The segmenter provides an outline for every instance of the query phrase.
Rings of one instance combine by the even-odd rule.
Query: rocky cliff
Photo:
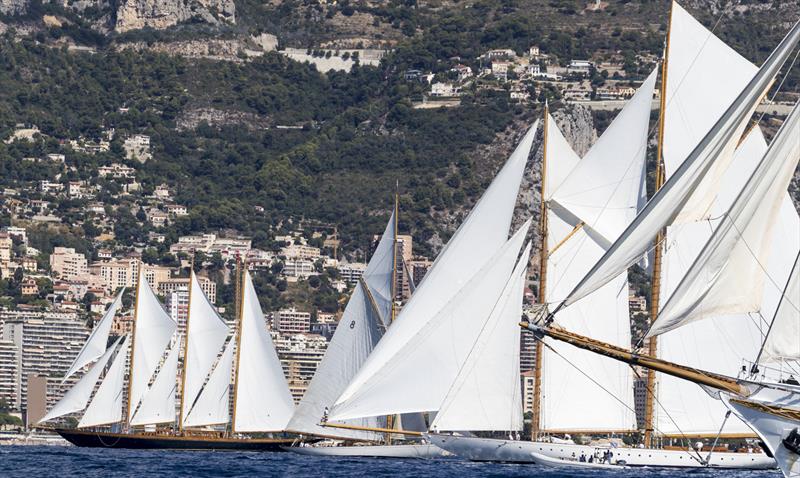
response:
[[[235,23],[235,6],[233,0],[125,0],[120,3],[117,11],[115,29],[118,33],[148,27],[156,29],[163,29],[181,23],[192,21],[198,21],[216,25],[222,23]]]

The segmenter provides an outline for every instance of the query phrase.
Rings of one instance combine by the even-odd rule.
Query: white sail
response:
[[[264,318],[249,272],[244,271],[244,287],[240,337],[236,374],[237,374],[235,398],[235,432],[259,432],[284,430],[294,411],[293,400],[277,354],[266,326]]]
[[[108,348],[96,363],[92,367],[53,407],[38,423],[42,423],[68,414],[78,412],[85,409],[97,382],[105,367],[110,358],[122,339],[120,337],[112,346]]]
[[[651,74],[635,96],[625,107],[583,159],[568,172],[563,170],[571,165],[562,161],[562,154],[569,158],[572,153],[561,148],[554,150],[547,145],[547,194],[552,198],[548,203],[548,229],[547,248],[549,252],[545,290],[546,303],[554,303],[564,298],[600,257],[633,218],[644,191],[647,133],[655,76]],[[627,365],[545,338],[548,347],[543,349],[541,409],[539,410],[542,428],[551,431],[603,430],[614,431],[635,429],[631,372]],[[626,348],[630,346],[627,273],[623,272],[613,280],[576,303],[557,312],[555,322],[566,329]],[[566,176],[555,191],[549,192],[551,174]],[[585,396],[592,396],[592,407],[585,407]],[[554,124],[548,124],[548,132],[559,128]]]
[[[212,373],[184,422],[184,427],[195,427],[222,424],[228,423],[230,417],[229,408],[229,398],[231,386],[232,364],[235,346],[235,340],[230,340],[224,350]]]
[[[580,161],[580,157],[573,149],[564,136],[561,130],[556,125],[554,118],[548,113],[546,120],[548,125],[546,129],[546,140],[547,154],[549,158],[545,175],[545,198],[548,202],[553,199],[553,193],[557,191]]]
[[[661,229],[677,221],[687,222],[705,216],[708,212],[708,205],[702,204],[706,197],[714,195],[720,184],[704,182],[705,177],[713,178],[717,176],[717,172],[726,170],[738,142],[755,108],[800,39],[800,23],[797,23],[719,120],[665,184],[652,198],[620,237],[577,285],[562,304],[570,305],[614,278],[638,260],[650,247],[653,239]]]
[[[761,267],[767,262],[770,251],[772,232],[777,219],[781,202],[800,158],[800,103],[798,103],[784,123],[758,166],[717,227],[702,251],[662,308],[647,336],[654,336],[706,317],[731,313],[759,312],[767,271]]]
[[[125,365],[128,357],[129,347],[129,339],[126,337],[94,396],[77,426],[81,428],[112,424],[122,421],[122,407],[125,372]]]
[[[550,208],[557,206],[566,209],[578,218],[588,227],[600,234],[609,244],[616,239],[635,216],[642,189],[645,172],[649,120],[658,69],[654,69],[635,94],[581,161],[576,164],[555,190],[548,193]],[[565,161],[555,152],[548,151],[548,161]],[[566,153],[566,160],[570,161],[570,154]],[[548,131],[558,129],[548,126]],[[555,172],[562,168],[553,168]]]
[[[186,418],[206,379],[209,375],[229,332],[229,328],[219,316],[201,288],[196,275],[192,271],[190,279],[190,299],[186,330],[186,349],[184,353],[183,380],[182,414],[181,419],[185,424]]]
[[[382,374],[383,366],[422,330],[465,284],[506,241],[521,181],[538,125],[538,121],[527,133],[506,164],[442,251],[398,317],[340,397],[340,401],[346,400],[363,388],[365,383]]]
[[[175,422],[176,416],[176,407],[177,369],[180,352],[180,340],[176,340],[161,367],[154,381],[143,398],[140,405],[130,423],[133,426],[167,423]]]
[[[663,143],[663,157],[667,176],[672,175],[713,126],[757,72],[758,68],[731,48],[707,29],[676,2],[672,3],[667,64]]]
[[[384,365],[379,373],[373,376],[350,397],[341,396],[332,409],[329,420],[334,421],[401,413],[436,411],[444,400],[453,382],[462,368],[487,318],[495,306],[513,270],[529,226],[530,219],[470,279],[462,289],[416,334],[395,354]],[[402,313],[397,325],[402,323]]]
[[[288,426],[290,430],[304,433],[370,440],[378,438],[375,433],[322,427],[318,425],[326,410],[330,408],[360,368],[380,339],[390,319],[391,309],[391,284],[392,278],[395,229],[395,217],[393,213],[376,250],[369,263],[361,281],[357,283],[321,362]],[[348,421],[348,424],[374,428],[380,425],[376,418]],[[365,286],[371,289],[374,305]]]
[[[520,381],[520,359],[519,355],[520,329],[517,325],[522,316],[522,303],[531,249],[530,242],[517,263],[497,303],[485,323],[466,361],[452,385],[431,426],[433,430],[508,431],[521,431],[523,427],[522,405]]]
[[[658,356],[666,360],[729,376],[737,376],[743,364],[742,359],[755,357],[767,324],[756,316],[748,314],[739,314],[715,317],[693,323],[662,335],[658,340]],[[727,410],[721,402],[709,396],[705,391],[694,384],[669,375],[658,373],[656,391],[659,406],[654,409],[656,431],[673,437],[686,433],[712,436],[718,432]],[[711,235],[718,221],[704,221],[668,227],[662,262],[661,287],[661,302],[666,302]],[[737,150],[731,166],[723,178],[723,185],[715,205],[714,216],[720,216],[728,209],[766,151],[767,143],[758,127],[750,132]],[[727,434],[751,434],[750,427],[732,416],[726,423],[723,432]],[[775,264],[770,264],[770,269],[775,270]],[[778,249],[784,248],[776,243]]]
[[[155,371],[161,362],[162,357],[177,327],[176,323],[164,310],[143,274],[139,274],[138,292],[137,296],[134,338],[130,379],[130,407],[127,418],[132,419],[134,413],[146,391]]]
[[[762,362],[771,362],[785,360],[800,360],[800,260],[800,251],[797,256],[792,271],[779,303],[770,332],[765,341],[763,349]]]
[[[107,311],[97,324],[62,380],[62,383],[77,371],[105,354],[108,338],[115,314],[121,302],[121,298],[125,290],[124,287],[118,294]]]

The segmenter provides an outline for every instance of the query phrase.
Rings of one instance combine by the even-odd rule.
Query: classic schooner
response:
[[[280,446],[292,443],[294,438],[285,436],[284,431],[295,408],[287,382],[266,325],[251,278],[246,270],[237,272],[238,288],[238,308],[235,334],[229,338],[230,329],[206,297],[194,272],[190,271],[188,312],[185,337],[177,336],[178,324],[164,310],[143,274],[138,277],[132,334],[118,339],[106,350],[111,323],[121,301],[122,291],[95,328],[65,378],[91,363],[96,362],[39,423],[84,411],[76,429],[55,428],[57,432],[75,445],[93,447],[193,449],[281,450]]]
[[[674,331],[717,320],[716,341],[740,327],[736,318],[742,315],[757,316],[765,323],[757,339],[763,341],[755,361],[796,360],[799,356],[797,334],[800,327],[800,300],[798,296],[797,259],[800,249],[797,213],[786,198],[786,190],[800,159],[800,103],[796,104],[765,152],[757,130],[745,133],[753,111],[800,40],[799,21],[751,79],[746,83],[700,141],[686,155],[660,189],[601,258],[541,323],[523,325],[539,334],[618,360],[702,385],[705,392],[719,399],[758,434],[774,457],[785,476],[800,476],[800,389],[795,385],[777,382],[753,367],[749,376],[744,376],[749,367],[740,367],[740,378],[706,369],[702,364],[680,364],[649,355],[638,355],[623,348],[553,325],[554,314],[600,287],[647,251],[651,240],[664,228],[676,230],[706,219],[712,229],[668,291],[647,337],[665,336]],[[750,172],[731,181],[723,179],[727,174],[737,175],[734,150],[754,141],[757,160]],[[709,350],[713,363],[715,348]],[[709,466],[718,465],[708,457]]]

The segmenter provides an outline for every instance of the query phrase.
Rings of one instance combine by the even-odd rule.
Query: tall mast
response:
[[[665,49],[662,64],[660,96],[659,129],[657,145],[655,185],[655,192],[662,187],[665,180],[665,175],[663,157],[663,148],[667,83],[670,37],[674,7],[673,1],[670,8],[670,19],[666,37]],[[661,285],[660,281],[662,257],[662,245],[666,230],[661,230],[655,237],[650,308],[650,319],[651,325],[659,313],[660,291]],[[656,379],[656,371],[648,368],[647,375],[647,390],[645,398],[644,446],[649,449],[652,444],[654,411]],[[648,356],[657,357],[657,337],[650,337],[648,347]]]
[[[398,262],[397,258],[398,250],[398,227],[399,195],[397,189],[398,186],[396,182],[395,200],[393,216],[394,220],[393,229],[393,260],[392,271],[391,294],[392,299],[391,304],[391,320],[390,324],[393,323],[396,317],[396,308],[397,290],[398,286],[397,281],[397,266]],[[395,423],[395,415],[389,415],[386,417],[388,429],[394,429]],[[392,438],[391,433],[386,433],[385,440],[387,444],[391,444]],[[366,290],[370,292],[365,283],[363,285]]]
[[[138,305],[139,301],[140,285],[143,275],[143,263],[139,260],[137,270],[138,270],[137,277],[136,292],[134,306],[134,315],[132,327],[132,334],[129,355],[129,372],[128,397],[126,419],[126,426],[130,428],[130,421],[132,414],[132,386],[134,375],[134,358],[136,335],[136,328],[138,317]]]
[[[236,275],[236,283],[237,289],[236,302],[236,312],[237,312],[235,337],[236,343],[235,369],[234,374],[233,399],[233,408],[231,418],[231,434],[235,433],[236,417],[236,410],[239,382],[239,371],[241,344],[242,323],[243,315],[243,298],[244,283],[242,261],[237,256]]]
[[[540,304],[546,304],[546,285],[548,250],[547,238],[548,234],[548,223],[545,184],[546,186],[547,157],[549,114],[549,105],[546,99],[544,111],[543,136],[543,149],[541,173],[540,239],[541,238],[538,298]],[[537,441],[541,428],[541,412],[543,345],[541,340],[535,340],[534,382],[534,394],[532,406],[533,410],[531,428],[531,441]]]
[[[183,340],[183,367],[181,373],[181,396],[178,420],[178,427],[179,431],[183,432],[183,420],[185,403],[186,389],[186,372],[188,361],[188,342],[191,314],[192,292],[193,287],[194,265],[194,255],[193,255],[190,266],[190,271],[188,287],[188,299],[186,325]]]

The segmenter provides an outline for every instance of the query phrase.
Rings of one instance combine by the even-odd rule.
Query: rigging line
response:
[[[643,379],[639,373],[633,365],[628,365],[632,370],[638,379],[644,381],[646,392],[650,394],[656,403],[673,424],[680,435],[681,435],[681,440],[685,443],[686,448],[691,449],[691,445],[689,437],[686,435],[676,421],[669,412],[662,404],[654,390],[647,385],[647,381]],[[687,450],[683,450],[691,458],[697,460],[702,464],[703,462],[702,457],[696,452],[698,456],[695,456]],[[655,430],[661,432],[660,428]]]

